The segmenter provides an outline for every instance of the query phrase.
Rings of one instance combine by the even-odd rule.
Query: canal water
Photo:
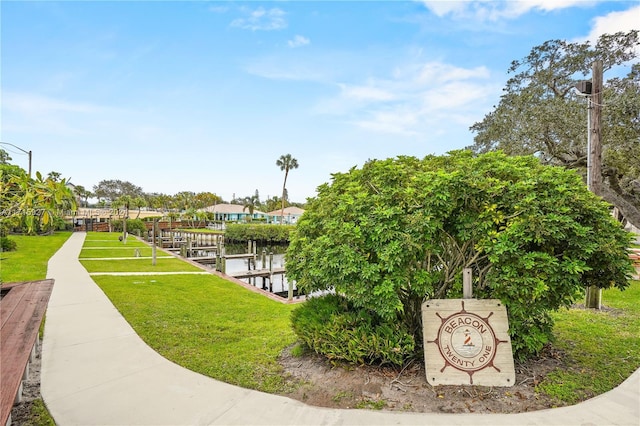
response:
[[[255,269],[269,269],[270,256],[269,253],[273,252],[272,268],[285,268],[285,253],[287,249],[288,245],[268,245],[257,243]],[[272,291],[286,298],[288,291],[288,281],[285,274],[277,274],[273,276],[273,282],[269,283],[269,278],[256,277],[254,278],[243,278],[241,280],[256,287],[269,289],[269,285],[272,284]],[[248,271],[250,263],[253,270],[253,259],[228,259],[226,262],[226,269],[227,273]],[[248,253],[248,244],[244,243],[227,243],[225,246],[225,252],[227,255]],[[265,251],[265,261],[263,264],[263,248]],[[295,296],[296,288],[294,281],[293,286]]]

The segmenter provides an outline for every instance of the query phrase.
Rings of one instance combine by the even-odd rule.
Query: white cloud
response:
[[[279,58],[267,57],[263,57],[255,60],[245,66],[245,71],[250,74],[269,79],[280,80],[303,81],[321,81],[326,78],[322,70],[313,67],[314,63],[294,62],[290,62],[283,66],[284,62],[280,62]]]
[[[304,46],[310,44],[310,40],[300,35],[296,35],[293,39],[288,41],[288,46],[292,48],[294,48]]]
[[[619,32],[627,32],[631,30],[640,30],[640,4],[627,10],[612,12],[602,16],[594,18],[592,22],[592,28],[588,35],[574,39],[573,42],[582,42],[589,41],[593,47],[601,35],[606,34],[613,34]],[[636,54],[640,57],[640,46],[636,46]]]
[[[463,81],[458,81],[436,87],[430,90],[423,92],[423,107],[422,111],[427,114],[449,111],[457,111],[463,109],[467,106],[484,97],[486,93],[478,83],[474,83]]]
[[[375,111],[371,113],[371,117],[367,117],[367,119],[357,120],[352,123],[357,126],[364,129],[375,132],[388,133],[409,136],[419,134],[414,130],[420,115],[415,111],[403,108],[387,111]]]
[[[587,6],[595,3],[595,1],[575,0],[523,0],[515,1],[477,0],[473,1],[465,0],[451,0],[447,1],[433,0],[422,0],[425,7],[439,17],[450,16],[457,19],[475,19],[483,21],[496,21],[500,19],[513,19],[525,14],[532,10],[540,10],[545,12],[577,6]]]
[[[368,80],[362,84],[339,84],[340,92],[335,98],[324,101],[317,105],[317,111],[323,114],[345,116],[347,121],[369,131],[409,135],[427,134],[431,125],[454,121],[462,126],[470,126],[478,117],[478,112],[486,109],[487,99],[500,88],[487,83],[491,75],[485,67],[463,68],[439,62],[429,62],[408,65],[394,70],[389,78]]]
[[[621,31],[629,31],[634,29],[639,30],[640,28],[640,5],[639,5],[624,11],[612,12],[604,16],[595,18],[591,32],[586,38],[588,40],[594,42],[603,34],[612,34]]]
[[[59,112],[90,113],[101,111],[101,107],[85,103],[64,101],[39,95],[8,92],[3,93],[3,108],[8,110],[30,115],[41,114],[51,114]]]
[[[577,0],[525,0],[521,1],[506,1],[502,16],[498,15],[497,17],[501,17],[514,18],[522,15],[532,10],[540,10],[546,12],[578,6],[584,7],[593,5],[597,1]]]
[[[144,115],[136,111],[75,101],[63,100],[37,94],[18,92],[5,92],[3,96],[2,106],[3,124],[3,130],[7,131],[43,134],[50,136],[60,136],[64,137],[90,135],[93,139],[97,133],[103,136],[116,132],[122,137],[128,137],[139,142],[143,142],[157,140],[167,130],[154,124],[146,124]]]
[[[84,133],[86,129],[80,123],[84,120],[76,120],[81,116],[86,118],[99,113],[103,109],[94,105],[83,103],[66,101],[38,95],[24,93],[4,92],[2,104],[3,128],[5,132],[17,131],[22,132],[34,132],[51,135],[75,135]]]
[[[210,6],[208,10],[213,13],[225,13],[230,9],[226,6],[222,6],[219,5],[215,6]]]
[[[472,69],[468,69],[457,67],[439,62],[430,62],[428,63],[412,65],[404,68],[397,68],[394,72],[394,78],[400,80],[410,79],[417,84],[432,86],[442,84],[447,82],[477,78],[489,78],[489,70],[485,67],[477,67]]]
[[[358,101],[388,101],[394,99],[394,95],[385,89],[369,86],[351,86],[344,84],[340,84],[341,89],[342,91],[341,96],[348,99],[352,99]]]
[[[468,2],[464,1],[445,1],[429,0],[425,0],[421,2],[431,11],[435,14],[440,17],[450,14],[458,14],[464,12],[467,6]]]
[[[264,30],[268,31],[273,30],[280,30],[288,27],[285,18],[286,13],[282,10],[278,8],[265,9],[261,7],[253,10],[243,7],[240,11],[247,16],[236,19],[231,22],[230,26],[254,31],[259,30]]]

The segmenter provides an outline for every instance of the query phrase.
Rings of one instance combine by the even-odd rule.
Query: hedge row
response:
[[[127,231],[129,234],[138,235],[138,233],[142,236],[146,235],[147,231],[144,221],[141,219],[127,219]],[[123,220],[115,220],[110,223],[112,223],[112,228],[113,232],[123,232]]]
[[[268,242],[273,242],[288,243],[290,239],[290,233],[295,229],[295,225],[252,224],[227,224],[225,232],[225,240],[230,241],[245,242],[249,240]]]

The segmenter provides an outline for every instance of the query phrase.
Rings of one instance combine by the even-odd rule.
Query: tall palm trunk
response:
[[[283,222],[284,214],[285,202],[286,184],[289,168],[285,169],[285,174],[283,186],[281,204],[281,219],[280,223],[282,226]]]

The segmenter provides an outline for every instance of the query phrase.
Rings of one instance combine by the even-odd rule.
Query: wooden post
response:
[[[254,240],[253,249],[253,269],[256,270],[257,264],[257,244]]]
[[[472,269],[470,268],[464,268],[463,271],[463,299],[470,299],[473,297],[472,280]]]
[[[153,232],[152,253],[152,266],[155,266],[156,264],[157,252],[156,243],[157,223],[157,219],[154,219],[153,222],[153,229],[152,227]]]
[[[589,142],[588,161],[589,169],[587,185],[590,191],[599,196],[602,196],[602,183],[601,160],[602,151],[601,136],[602,107],[603,99],[602,93],[603,89],[603,65],[601,60],[596,60],[592,65],[592,93],[590,98],[588,98],[589,106],[589,110],[590,126],[588,138]],[[585,308],[601,309],[601,289],[596,286],[591,286],[587,288],[585,298]]]
[[[218,237],[216,241],[216,269],[217,271],[221,271],[222,263],[222,248],[221,239]]]
[[[269,291],[273,293],[273,253],[274,252],[270,251],[269,256]]]

